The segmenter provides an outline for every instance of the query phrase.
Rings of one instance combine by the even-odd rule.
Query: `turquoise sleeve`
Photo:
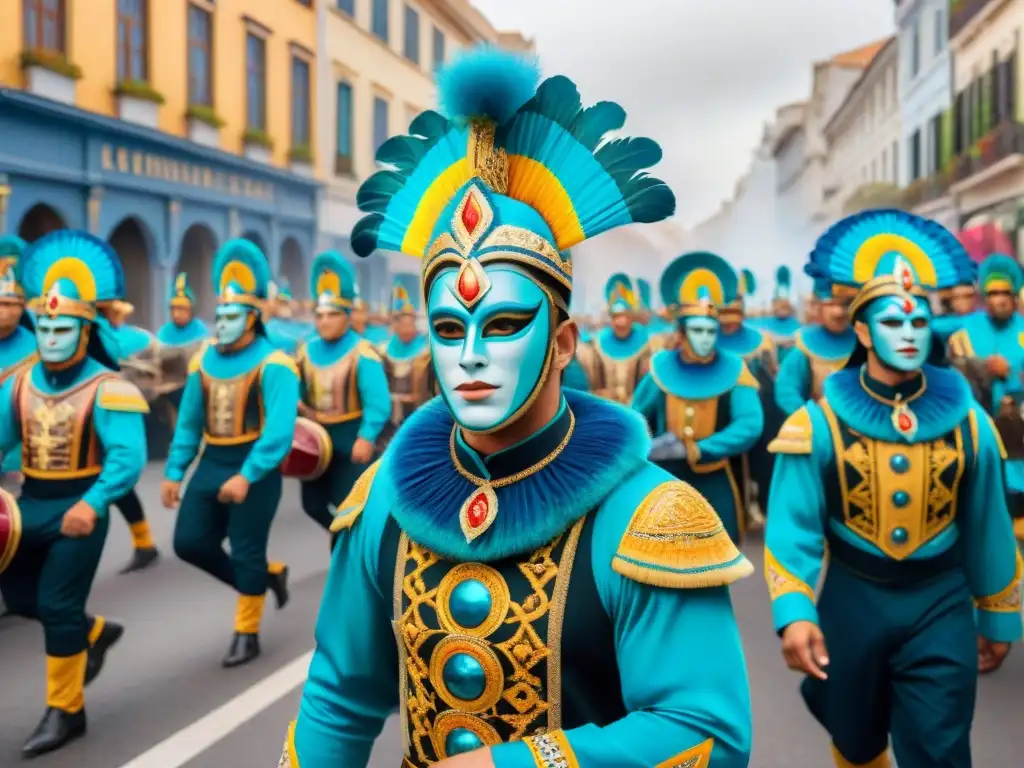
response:
[[[808,454],[776,454],[769,499],[765,540],[765,571],[772,597],[772,611],[775,630],[780,632],[791,623],[803,620],[819,623],[814,597],[826,551],[825,529],[827,512],[823,476],[834,455],[827,425],[819,407],[808,405],[812,427],[812,452]]]
[[[316,646],[302,695],[294,736],[294,745],[301,768],[366,768],[374,743],[387,717],[398,705],[398,662],[395,637],[391,627],[391,597],[380,593],[377,579],[380,542],[384,536],[387,508],[374,487],[363,513],[350,529],[341,533],[333,555],[315,632]]]
[[[360,356],[357,369],[357,384],[363,412],[358,437],[374,443],[390,418],[391,400],[387,377],[383,363],[378,359]]]
[[[20,422],[15,416],[14,404],[16,376],[11,376],[0,387],[0,451],[4,456],[5,472],[8,457],[20,443]],[[17,468],[20,468],[20,456]]]
[[[970,503],[961,514],[967,576],[972,594],[980,602],[977,613],[979,634],[993,641],[1012,642],[1021,639],[1022,629],[1018,560],[1019,556],[1010,518],[1006,505],[1002,474],[1002,459],[992,423],[980,407],[975,407],[978,425],[978,441],[974,471],[970,473],[967,492]],[[1007,599],[991,601],[985,599],[1005,594]],[[989,608],[983,607],[986,602],[995,603]]]
[[[780,365],[775,384],[775,397],[776,403],[786,416],[791,415],[806,403],[809,398],[810,390],[810,364],[805,354],[798,348],[793,347],[785,356]]]
[[[715,461],[744,454],[754,446],[760,438],[764,428],[764,415],[758,390],[749,386],[735,386],[730,394],[730,422],[725,428],[697,442],[701,462]]]
[[[106,515],[109,504],[127,494],[137,483],[147,463],[147,443],[142,413],[109,410],[96,406],[93,411],[94,426],[103,448],[103,463],[101,473],[83,497],[98,515]]]
[[[193,372],[187,377],[178,411],[178,416],[173,437],[165,467],[165,478],[175,482],[182,482],[186,472],[198,453],[203,437],[204,419],[202,385],[200,372]]]
[[[287,456],[292,446],[299,401],[299,378],[291,367],[275,363],[264,364],[260,377],[260,382],[264,411],[263,427],[260,436],[253,444],[240,472],[250,484],[257,482],[276,469]]]
[[[654,436],[661,434],[664,430],[664,419],[665,395],[649,372],[641,380],[634,391],[631,407],[645,418]]]

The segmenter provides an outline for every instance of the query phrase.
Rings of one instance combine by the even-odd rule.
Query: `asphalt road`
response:
[[[104,674],[86,691],[90,734],[64,750],[31,762],[42,768],[268,768],[277,764],[286,725],[294,716],[328,560],[326,536],[299,511],[297,488],[290,483],[273,531],[272,556],[290,562],[293,599],[283,612],[267,611],[262,638],[264,656],[254,664],[235,670],[221,670],[219,663],[230,637],[234,607],[233,593],[174,558],[170,550],[173,515],[158,506],[159,467],[152,466],[139,489],[165,558],[150,571],[126,576],[116,575],[131,550],[126,527],[115,512],[104,560],[93,591],[92,610],[123,622],[128,629],[120,645],[110,654]],[[770,623],[766,589],[759,575],[736,585],[733,597],[744,635],[755,710],[755,748],[751,768],[825,768],[831,765],[826,737],[805,712],[797,693],[797,678],[784,668]],[[39,627],[16,619],[0,620],[0,767],[19,765],[19,746],[43,713],[44,663]],[[976,768],[1011,768],[1024,764],[1024,649],[1018,648],[998,675],[982,680],[974,734]],[[401,761],[401,738],[393,720],[380,737],[370,768],[397,768]],[[747,553],[760,565],[760,548],[752,542]]]

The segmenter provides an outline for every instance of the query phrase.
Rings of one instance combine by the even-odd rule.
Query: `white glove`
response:
[[[685,459],[687,455],[687,450],[686,446],[677,436],[672,433],[665,433],[655,438],[652,442],[652,446],[649,455],[649,459],[654,461],[677,460]]]

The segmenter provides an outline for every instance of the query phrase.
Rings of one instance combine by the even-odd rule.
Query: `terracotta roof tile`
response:
[[[855,49],[840,53],[831,58],[830,63],[842,67],[865,69],[888,42],[892,39],[888,37],[883,39]]]

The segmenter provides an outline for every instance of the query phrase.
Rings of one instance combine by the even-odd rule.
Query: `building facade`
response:
[[[899,186],[906,189],[906,206],[955,230],[957,224],[957,213],[953,197],[949,193],[948,167],[951,159],[952,58],[949,45],[950,0],[899,0],[896,7],[899,48],[898,62],[901,121],[901,136],[896,159]]]
[[[954,61],[953,79],[954,89],[951,138],[954,158],[950,170],[950,191],[956,200],[961,229],[969,229],[977,225],[991,223],[1009,235],[1019,259],[1024,255],[1024,127],[1020,32],[1024,25],[1024,0],[961,0],[950,13],[950,45]]]
[[[220,0],[0,0],[0,169],[0,228],[33,240],[60,226],[83,228],[109,241],[120,254],[126,270],[128,298],[137,308],[133,321],[153,329],[166,318],[166,292],[177,271],[188,271],[199,294],[199,313],[212,314],[213,298],[209,280],[212,252],[229,237],[245,236],[263,248],[275,273],[303,283],[316,244],[318,184],[315,178],[312,128],[315,124],[316,14],[311,2]]]
[[[319,104],[318,159],[325,185],[321,211],[320,248],[335,248],[356,262],[362,294],[372,306],[389,304],[390,273],[418,271],[419,265],[409,255],[379,252],[366,259],[356,259],[349,245],[349,232],[361,216],[354,201],[359,184],[377,169],[374,159],[377,148],[391,136],[407,133],[410,122],[421,111],[435,107],[434,71],[457,51],[480,41],[522,51],[532,50],[532,42],[513,32],[499,32],[466,0],[320,0],[318,11],[320,17]]]

